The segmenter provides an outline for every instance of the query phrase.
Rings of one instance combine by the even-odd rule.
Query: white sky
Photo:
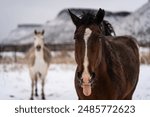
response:
[[[0,0],[0,28],[0,39],[6,37],[11,30],[17,27],[17,24],[24,23],[45,23],[47,20],[54,19],[58,13],[58,12],[64,8],[73,8],[71,7],[78,8],[97,8],[95,9],[102,8],[106,10],[115,11],[125,10],[128,11],[134,11],[138,8],[140,7],[148,1],[149,0]]]

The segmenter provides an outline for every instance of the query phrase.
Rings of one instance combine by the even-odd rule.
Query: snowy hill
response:
[[[33,30],[39,28],[43,26],[40,24],[19,24],[17,28],[17,29],[12,30],[7,37],[3,40],[2,41],[1,43],[4,44],[2,43],[7,44],[20,44],[21,41],[26,41],[24,42],[26,43],[31,43],[28,38],[28,36],[29,38],[32,31],[33,33]],[[23,38],[27,38],[24,40],[23,39]]]
[[[142,43],[150,42],[150,2],[147,3],[133,13],[127,17],[122,20],[118,26],[115,26],[115,28],[117,32],[118,35],[129,34],[127,35],[132,35],[136,37],[138,41],[142,41]]]
[[[46,43],[55,44],[74,43],[73,36],[74,31],[75,27],[72,22],[68,13],[67,9],[63,9],[54,20],[48,21],[44,24],[36,27],[19,27],[11,32],[1,43],[6,44],[26,44],[33,43],[33,33],[34,29],[36,29],[40,30],[45,29],[46,34],[45,32]],[[148,3],[147,3],[143,6],[134,12],[133,13],[125,12],[117,12],[115,13],[106,11],[105,19],[107,20],[113,25],[117,35],[131,35],[137,38],[139,42],[146,43],[144,42],[149,42],[150,34],[150,22],[149,18],[150,14],[150,2]],[[88,12],[91,11],[95,13],[98,11],[95,9],[82,9],[78,8],[80,9],[71,9],[71,11],[78,15],[81,15],[83,11],[84,12]]]

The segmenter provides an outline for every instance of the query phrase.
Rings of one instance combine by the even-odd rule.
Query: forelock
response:
[[[94,12],[90,11],[92,12],[86,12],[88,13],[83,12],[83,15],[81,17],[81,24],[85,25],[88,26],[86,25],[90,25],[94,23],[95,23],[95,16]]]

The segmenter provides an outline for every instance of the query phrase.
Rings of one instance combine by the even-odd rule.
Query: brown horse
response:
[[[124,99],[128,100],[131,99],[136,87],[138,81],[139,73],[139,65],[140,67],[139,58],[139,54],[138,45],[136,41],[133,37],[129,36],[108,36],[104,35],[102,28],[100,26],[103,21],[104,16],[106,12],[100,8],[96,15],[91,14],[89,13],[85,14],[80,18],[78,17],[69,10],[70,15],[72,20],[76,27],[74,36],[75,42],[75,58],[77,65],[75,76],[75,86],[77,94],[79,99],[86,99],[84,100],[92,99],[96,100],[97,99],[117,99],[121,100]]]

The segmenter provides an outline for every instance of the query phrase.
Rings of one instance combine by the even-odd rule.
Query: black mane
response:
[[[101,24],[104,29],[103,28],[105,35],[106,36],[116,36],[116,34],[113,27],[107,20],[103,20],[102,24]]]
[[[95,23],[95,13],[92,11],[88,11],[90,12],[83,12],[83,13],[80,17],[80,23],[83,25],[87,26]],[[107,20],[103,20],[99,26],[102,27],[103,34],[106,36],[115,36],[116,35],[113,27]]]

